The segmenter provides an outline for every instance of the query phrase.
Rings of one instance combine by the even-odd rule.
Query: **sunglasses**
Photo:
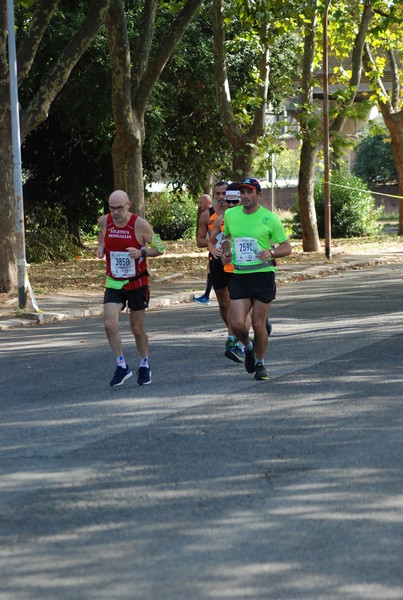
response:
[[[239,204],[240,202],[240,198],[236,198],[232,199],[228,198],[226,199],[226,203],[231,204]]]

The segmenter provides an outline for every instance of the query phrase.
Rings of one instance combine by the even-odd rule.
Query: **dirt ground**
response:
[[[66,292],[83,293],[100,292],[104,286],[105,263],[94,256],[94,247],[89,246],[84,252],[73,260],[65,262],[52,262],[40,264],[30,264],[27,270],[28,276],[33,289],[36,294],[61,294]],[[182,273],[184,277],[195,278],[202,277],[206,274],[207,260],[207,251],[198,249],[194,240],[177,241],[165,242],[166,251],[163,256],[149,259],[149,268],[151,280],[172,275],[178,273]],[[385,234],[371,238],[361,238],[332,240],[332,256],[355,255],[386,254],[403,251],[403,240],[395,234]],[[301,241],[293,240],[293,255],[281,260],[285,264],[316,262],[320,259],[326,262],[324,251],[320,253],[303,253]],[[17,295],[17,289],[9,294],[0,294],[0,306]],[[398,259],[391,256],[392,261]]]

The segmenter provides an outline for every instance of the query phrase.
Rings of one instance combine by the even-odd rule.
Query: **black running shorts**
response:
[[[230,298],[235,300],[238,299],[248,298],[258,300],[264,303],[269,303],[275,299],[276,294],[275,273],[271,271],[269,272],[235,274],[232,275],[230,283]]]
[[[120,290],[108,288],[105,289],[103,304],[112,303],[122,304],[122,310],[125,310],[127,303],[130,310],[135,311],[143,310],[148,308],[150,295],[148,285],[132,290],[128,290],[122,289]]]
[[[210,275],[213,289],[218,290],[228,287],[231,275],[233,275],[224,271],[224,265],[220,259],[211,258],[209,263],[210,267]]]

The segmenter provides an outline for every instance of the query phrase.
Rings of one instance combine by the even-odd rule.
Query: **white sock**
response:
[[[127,367],[124,356],[123,355],[121,356],[116,357],[117,366],[119,366],[125,369],[127,368]]]

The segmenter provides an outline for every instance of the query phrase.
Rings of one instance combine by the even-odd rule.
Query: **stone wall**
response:
[[[399,194],[398,186],[397,185],[392,185],[378,186],[373,188],[374,196],[376,207],[384,207],[385,212],[399,212],[399,198],[393,198],[383,194],[395,195]],[[274,209],[290,210],[297,201],[297,187],[288,187],[284,188],[274,188]],[[271,202],[272,190],[270,189],[263,189],[263,198],[265,206],[271,209]]]

